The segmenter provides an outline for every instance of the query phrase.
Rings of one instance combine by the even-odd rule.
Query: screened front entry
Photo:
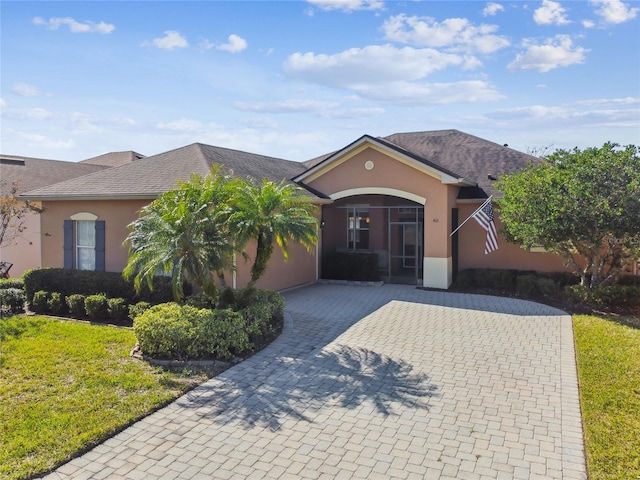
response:
[[[323,225],[322,234],[323,256],[322,277],[327,278],[336,278],[354,280],[381,280],[391,283],[422,284],[422,275],[424,234],[424,207],[416,203],[394,197],[368,196],[343,199],[323,208]]]

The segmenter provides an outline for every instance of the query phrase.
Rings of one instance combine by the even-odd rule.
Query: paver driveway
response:
[[[46,478],[209,479],[297,478],[430,479],[571,479],[586,478],[571,321],[563,311],[530,302],[486,296],[425,291],[406,286],[386,285],[379,287],[317,285],[286,292],[286,331],[272,345],[52,473]]]

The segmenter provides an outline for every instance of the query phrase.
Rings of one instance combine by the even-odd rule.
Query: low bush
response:
[[[24,290],[24,281],[20,278],[0,278],[0,290],[11,289],[17,289]]]
[[[107,300],[107,309],[109,318],[115,320],[127,320],[129,312],[129,308],[124,298],[111,298]]]
[[[43,290],[39,290],[34,293],[32,299],[30,303],[30,309],[36,313],[48,313],[48,300],[50,295],[48,291]]]
[[[227,359],[252,349],[257,342],[281,327],[284,311],[284,300],[279,293],[266,290],[250,289],[235,291],[228,289],[221,297],[220,302],[226,304],[217,309],[199,308],[192,305],[180,306],[173,302],[154,306],[136,314],[134,318],[134,330],[143,353],[152,357],[184,359],[191,358],[210,358]],[[200,302],[206,300],[200,296],[196,300]]]
[[[187,358],[188,349],[194,338],[193,327],[183,308],[175,303],[167,303],[154,306],[135,317],[133,327],[139,344],[143,352],[151,357],[183,359]],[[198,310],[193,307],[184,307],[184,308]]]
[[[615,306],[626,307],[631,307],[640,305],[640,286],[630,285],[616,285],[590,288],[580,285],[572,285],[565,287],[564,292],[565,299],[574,304],[583,304],[592,306],[609,307]]]
[[[66,297],[66,301],[69,311],[71,315],[77,318],[83,318],[85,315],[85,296],[81,294],[72,294]]]
[[[186,299],[185,304],[198,308],[212,309],[216,308],[216,299],[211,297],[203,292],[198,292],[200,293],[190,295]]]
[[[86,296],[85,301],[85,312],[87,316],[91,319],[104,319],[108,317],[108,309],[107,296],[104,294],[95,294]]]
[[[4,288],[0,290],[0,315],[10,315],[24,312],[25,295],[23,290],[19,288]]]
[[[134,321],[136,317],[144,312],[149,309],[152,305],[148,302],[142,301],[135,304],[129,305],[129,318]]]
[[[47,301],[47,306],[49,312],[55,315],[62,315],[68,312],[67,307],[65,300],[65,297],[61,294],[57,292],[51,292]]]

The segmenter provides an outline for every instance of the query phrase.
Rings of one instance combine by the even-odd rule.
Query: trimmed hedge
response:
[[[0,291],[0,315],[10,315],[24,312],[24,306],[26,298],[23,289],[19,288],[2,288]]]
[[[640,305],[640,285],[616,285],[601,287],[590,288],[580,285],[572,285],[565,287],[564,292],[565,298],[569,301],[575,304],[583,304],[608,307],[614,306],[629,307]]]
[[[134,317],[134,329],[141,349],[145,355],[158,358],[189,359],[200,359],[207,358],[228,359],[253,349],[257,343],[280,329],[283,323],[284,307],[284,299],[276,292],[266,290],[250,289],[238,290],[226,289],[221,296],[220,303],[217,309],[201,308],[189,304],[181,306],[172,302],[151,307]],[[191,303],[208,303],[212,300],[197,294]]]
[[[565,286],[579,283],[579,278],[575,275],[565,272],[549,272],[521,271],[510,269],[468,269],[458,272],[455,285],[460,288],[485,288],[505,292],[526,295],[540,295],[551,296],[558,295]]]
[[[154,282],[154,287],[152,291],[145,284],[141,289],[140,294],[136,294],[132,281],[126,281],[120,272],[105,272],[74,270],[55,268],[40,269],[30,270],[23,275],[24,284],[27,300],[31,304],[36,291],[43,290],[59,293],[66,297],[73,294],[94,295],[102,292],[109,298],[123,298],[129,303],[136,303],[140,301],[146,301],[153,304],[169,302],[173,300],[170,277],[155,277]],[[186,292],[191,289],[187,285]]]
[[[216,358],[227,359],[251,347],[242,316],[238,313],[230,310],[220,310],[200,309],[188,305],[180,306],[173,302],[154,306],[134,319],[134,331],[141,349],[146,355],[159,358],[186,359],[191,358]]]
[[[24,281],[20,278],[0,278],[0,290],[11,289],[24,289]]]

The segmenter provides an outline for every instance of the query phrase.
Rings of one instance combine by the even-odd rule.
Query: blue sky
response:
[[[389,1],[379,0],[241,1],[68,1],[2,1],[1,7],[1,150],[6,154],[77,161],[111,151],[131,150],[151,155],[197,142],[301,161],[341,148],[363,135],[384,136],[399,132],[456,129],[523,151],[598,146],[607,141],[640,145],[640,1],[611,0],[575,1]]]

